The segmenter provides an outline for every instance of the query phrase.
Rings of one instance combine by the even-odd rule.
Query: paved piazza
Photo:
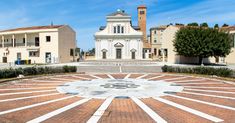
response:
[[[85,74],[71,74],[41,77],[10,82],[10,83],[1,84],[0,89],[0,122],[20,123],[22,122],[35,123],[39,122],[54,123],[85,123],[83,122],[94,123],[98,122],[105,123],[150,123],[154,122],[163,123],[167,122],[172,123],[210,123],[216,122],[235,123],[235,85],[226,81],[214,79],[180,75],[159,73],[151,73],[147,74],[139,73],[108,73],[110,74],[101,73],[97,74],[93,73]]]

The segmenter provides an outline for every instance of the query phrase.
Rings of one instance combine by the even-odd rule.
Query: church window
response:
[[[140,11],[140,14],[145,14],[145,11]]]
[[[120,25],[118,25],[117,28],[117,33],[120,33]]]
[[[114,26],[114,33],[116,33],[116,26]]]
[[[124,33],[124,27],[122,25],[121,32],[122,33]]]

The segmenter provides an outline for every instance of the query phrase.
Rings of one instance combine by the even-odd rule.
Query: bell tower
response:
[[[142,31],[144,35],[143,34],[143,39],[144,43],[147,43],[147,39],[146,28],[146,20],[147,22],[146,18],[147,8],[145,5],[142,5],[138,6],[138,26],[140,27],[140,31]]]

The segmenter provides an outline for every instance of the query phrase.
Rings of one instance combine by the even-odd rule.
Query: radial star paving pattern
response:
[[[135,73],[131,74],[93,74],[71,74],[48,76],[39,77],[30,79],[26,79],[15,81],[5,84],[1,84],[0,89],[0,122],[26,122],[31,123],[44,122],[49,123],[60,122],[69,123],[74,122],[85,123],[83,122],[93,123],[98,122],[103,123],[133,123],[170,122],[168,123],[176,122],[193,123],[222,122],[231,123],[235,121],[235,84],[229,82],[217,79],[211,78],[159,73],[139,74]]]

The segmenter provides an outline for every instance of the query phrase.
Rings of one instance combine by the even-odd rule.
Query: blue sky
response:
[[[200,23],[204,22],[208,22],[210,26],[214,25],[216,23],[221,24],[226,23],[230,25],[235,25],[235,0],[0,0],[0,30],[18,27],[30,26],[45,25],[49,25],[53,21],[54,24],[67,24],[71,26],[77,33],[77,45],[81,48],[85,50],[90,49],[94,47],[94,39],[93,34],[98,31],[99,27],[106,24],[105,16],[110,13],[114,12],[118,9],[123,9],[132,16],[133,25],[137,25],[137,6],[143,3],[148,7],[147,26],[149,30],[150,27],[157,26],[172,23],[185,23],[196,22]]]

